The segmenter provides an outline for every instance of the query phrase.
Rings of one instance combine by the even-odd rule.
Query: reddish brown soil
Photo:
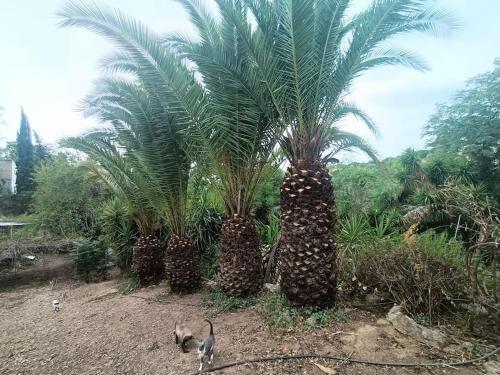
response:
[[[80,374],[191,374],[197,370],[196,352],[182,354],[174,344],[173,329],[174,321],[189,321],[195,334],[200,337],[207,333],[207,327],[202,320],[211,314],[201,293],[181,297],[169,294],[165,286],[151,287],[125,296],[117,291],[117,281],[87,284],[66,280],[53,285],[46,281],[43,285],[19,287],[0,292],[0,374]],[[287,331],[270,331],[255,307],[243,310],[221,314],[212,318],[216,336],[215,366],[241,359],[276,354],[297,354],[311,352],[392,361],[411,361],[422,362],[445,357],[444,353],[433,352],[396,332],[385,321],[380,321],[372,314],[355,310],[347,310],[347,323],[333,322],[325,329],[295,329]],[[313,364],[318,363],[333,369],[339,374],[479,374],[482,367],[471,367],[454,370],[449,368],[428,370],[422,368],[402,369],[345,364],[320,360],[297,360],[234,367],[215,374],[302,374],[321,375],[325,373]],[[56,296],[61,302],[60,313],[52,312],[51,302]]]

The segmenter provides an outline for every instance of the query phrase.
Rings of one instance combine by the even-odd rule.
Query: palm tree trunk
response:
[[[160,281],[164,276],[165,269],[164,264],[164,251],[160,248],[160,243],[156,236],[152,235],[144,236],[143,234],[136,242],[133,249],[132,265],[132,269],[138,277],[141,285],[146,285]]]
[[[197,251],[188,237],[184,236],[172,235],[169,240],[167,246],[167,274],[171,289],[174,293],[191,293],[200,287],[200,281],[199,256]]]
[[[228,295],[239,297],[246,296],[257,293],[260,289],[262,284],[262,258],[257,233],[253,219],[240,216],[236,214],[224,220],[220,237],[220,254],[219,258],[220,280],[220,284],[222,291]]]
[[[334,235],[334,227],[336,218],[335,211],[333,188],[329,173],[326,167],[319,162],[313,162],[307,163],[300,161],[295,165],[289,167],[281,188],[281,235],[282,247],[280,252],[281,282],[281,290],[294,305],[307,306],[331,306],[335,304],[336,288],[336,245]]]

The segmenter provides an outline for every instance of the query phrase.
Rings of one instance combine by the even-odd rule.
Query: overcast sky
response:
[[[3,115],[6,125],[0,127],[0,137],[3,141],[14,139],[20,118],[20,106],[24,107],[33,129],[37,131],[45,142],[53,143],[62,137],[80,133],[96,125],[92,119],[85,119],[76,109],[81,99],[90,91],[92,83],[100,74],[98,63],[101,57],[110,52],[111,46],[103,38],[81,29],[61,29],[57,27],[57,19],[54,14],[64,4],[64,0],[0,0],[0,104],[5,110]],[[500,56],[500,0],[437,0],[440,5],[453,9],[463,24],[463,29],[451,36],[439,39],[415,34],[396,42],[416,51],[427,61],[432,71],[422,73],[403,68],[386,68],[372,72],[358,80],[352,89],[352,99],[375,120],[382,134],[377,138],[372,137],[356,123],[350,121],[346,128],[367,136],[382,157],[395,156],[407,147],[422,148],[424,143],[421,137],[423,124],[433,112],[437,103],[445,101],[458,89],[462,88],[468,78],[491,69],[495,58]],[[144,22],[157,32],[180,31],[187,33],[192,32],[183,9],[172,0],[99,0],[98,4],[116,7]],[[360,6],[368,0],[358,0]]]

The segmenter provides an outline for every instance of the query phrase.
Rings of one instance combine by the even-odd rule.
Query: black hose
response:
[[[213,372],[232,367],[253,363],[281,360],[303,359],[314,358],[341,361],[348,363],[356,363],[377,366],[402,367],[454,367],[470,365],[484,360],[489,358],[500,352],[500,347],[497,347],[496,349],[480,357],[465,361],[457,362],[442,362],[420,363],[411,363],[391,362],[373,361],[361,359],[314,354],[294,355],[290,355],[267,357],[257,358],[244,360],[223,365],[204,370],[200,372],[193,373],[193,375],[203,374]]]

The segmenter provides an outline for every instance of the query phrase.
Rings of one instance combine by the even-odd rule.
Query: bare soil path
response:
[[[211,314],[201,293],[181,297],[168,294],[163,286],[147,288],[128,295],[118,293],[116,281],[86,284],[65,280],[52,286],[46,281],[43,285],[23,287],[0,292],[0,374],[37,374],[50,375],[65,374],[191,374],[197,370],[196,352],[182,354],[174,344],[173,329],[174,321],[190,321],[196,336],[202,337],[208,329],[202,320]],[[397,333],[391,325],[369,313],[347,309],[347,323],[333,322],[326,328],[283,331],[271,331],[254,307],[243,310],[221,314],[213,318],[216,337],[215,366],[240,359],[275,354],[296,354],[312,352],[378,360],[423,362],[443,357],[443,353],[433,352],[412,340]],[[304,360],[246,365],[228,369],[215,374],[298,374],[325,375],[314,363],[334,369],[336,374],[480,374],[483,366],[454,369],[443,368],[430,370],[422,368],[402,369],[345,364],[316,360]],[[59,314],[52,311],[51,300],[57,297],[62,302]]]

